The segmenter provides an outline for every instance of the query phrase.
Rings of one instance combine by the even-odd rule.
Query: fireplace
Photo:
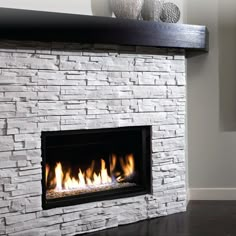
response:
[[[82,203],[110,199],[146,194],[151,192],[151,175],[150,152],[150,144],[151,126],[143,126],[141,127],[133,127],[87,130],[65,131],[42,132],[42,138],[43,176],[42,180],[43,194],[43,208],[45,209]]]
[[[130,48],[118,46],[110,53],[108,45],[78,45],[65,43],[44,45],[31,42],[24,42],[25,48],[21,49],[22,42],[5,42],[7,49],[3,48],[0,55],[2,63],[0,101],[1,112],[0,127],[0,177],[2,185],[0,192],[1,199],[0,214],[0,234],[9,235],[59,235],[68,236],[92,232],[178,212],[186,211],[185,168],[185,139],[184,135],[185,125],[185,59],[183,50],[174,50],[140,47]],[[78,174],[84,178],[83,195],[78,190]],[[94,182],[94,172],[100,181],[100,188],[86,183]],[[62,183],[55,184],[55,170],[56,166]],[[101,176],[104,168],[108,181],[101,184]],[[76,185],[71,187],[63,182],[65,178]],[[87,181],[88,169],[93,169]],[[126,175],[123,166],[129,167]],[[111,163],[116,163],[115,169],[111,168]]]

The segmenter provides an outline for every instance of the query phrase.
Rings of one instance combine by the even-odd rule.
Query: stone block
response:
[[[168,87],[168,93],[167,91],[168,98],[185,98],[186,92],[186,88],[184,86],[180,86],[178,87]]]
[[[3,111],[7,112],[5,111],[15,111],[16,109],[15,103],[7,103],[3,104],[0,104],[0,109],[1,113]]]
[[[47,234],[44,236],[61,236],[62,233],[61,230],[51,230],[45,233]]]
[[[179,73],[184,73],[185,71],[185,60],[173,60],[171,64],[171,71],[173,71]]]
[[[68,61],[76,62],[81,63],[81,62],[85,63],[90,61],[90,57],[86,56],[80,57],[82,56],[69,56],[68,59]],[[94,61],[92,59],[91,57],[91,61]]]
[[[175,176],[177,177],[167,178],[169,177],[165,178],[164,177],[163,183],[166,184],[173,183],[181,181],[181,180],[180,176]]]
[[[185,74],[176,74],[176,79],[178,87],[179,86],[185,86],[186,85],[186,81]]]
[[[7,122],[7,127],[8,129],[12,129],[16,128],[20,130],[21,134],[22,133],[35,131],[37,130],[37,126],[36,119],[34,118],[18,118],[20,119],[15,118],[13,119],[8,119]]]
[[[170,72],[171,70],[171,64],[169,63],[165,63],[165,62],[161,60],[160,59],[158,63],[153,62],[155,63],[142,63],[139,65],[135,65],[134,70],[135,71],[140,72],[144,71],[157,72]]]
[[[30,229],[32,230],[28,230],[14,233],[10,233],[9,236],[41,236],[40,231],[39,229]]]
[[[26,213],[34,212],[42,210],[42,205],[41,200],[42,200],[40,196],[36,197],[31,197],[26,199],[25,202],[25,207]]]
[[[18,176],[17,175],[16,169],[0,169],[0,178],[5,178]]]
[[[10,208],[10,212],[19,212],[25,209],[25,204],[26,204],[25,202],[25,198],[21,199],[15,199],[11,201],[11,202],[9,210]]]
[[[50,217],[52,216],[59,215],[63,214],[63,210],[60,208],[57,208],[53,209],[47,210],[40,212],[37,213],[37,218],[46,217]],[[40,203],[40,199],[39,198],[35,199],[39,202],[37,203]]]
[[[179,165],[175,164],[170,164],[166,165],[162,165],[160,169],[162,172],[174,171],[179,169]]]
[[[14,143],[13,136],[0,136],[0,143],[1,151],[9,151],[13,150],[14,146]]]
[[[25,69],[33,69],[52,70],[58,70],[57,63],[57,61],[56,60],[52,60],[33,58],[23,58],[17,57],[19,58],[11,57],[13,58],[7,57],[1,57],[0,64],[1,67],[10,68],[15,68],[20,69],[18,68]]]
[[[86,209],[86,210],[93,209],[97,207],[98,207],[98,203],[94,202],[93,203],[89,203],[75,206],[71,206],[63,208],[63,212],[64,214],[71,213],[78,212],[82,211]],[[77,214],[79,213],[75,213]]]
[[[14,224],[28,221],[36,218],[36,214],[34,213],[29,213],[31,214],[26,214],[14,215],[6,217],[6,225],[10,225]]]
[[[181,149],[184,149],[185,145],[185,139],[182,137],[178,138],[176,138],[164,139],[162,140],[162,144],[164,151],[173,151]]]
[[[23,142],[15,142],[14,145],[14,150],[24,150],[25,147],[25,143]]]
[[[34,181],[32,182],[22,183],[18,183],[17,185],[17,189],[22,190],[28,190],[30,191],[34,189],[40,189],[41,187],[41,182],[39,181]],[[32,201],[34,200],[32,199],[31,199]]]
[[[45,130],[51,131],[56,130],[60,130],[60,122],[50,122],[46,123],[38,123],[38,127],[40,130],[47,131]],[[41,142],[36,142],[35,140],[33,141],[28,141],[26,142],[26,146],[28,149],[39,148],[41,147]]]
[[[17,161],[15,162],[19,161],[22,161],[27,160],[27,156],[25,155],[10,155],[9,159],[13,161]]]
[[[4,152],[0,152],[0,160],[2,161],[6,161],[10,160],[11,152],[10,151],[6,151]]]
[[[0,169],[11,168],[15,168],[17,163],[14,161],[1,161]]]
[[[106,219],[105,226],[107,228],[111,228],[119,226],[118,225],[118,220],[117,216],[114,216],[111,218]]]
[[[6,235],[6,227],[4,222],[0,222],[0,235]]]
[[[0,75],[0,85],[5,85],[16,84],[17,82],[16,78],[13,76],[8,76],[4,75],[6,76]]]
[[[10,205],[10,202],[9,201],[1,200],[0,204],[0,208],[7,207],[11,206]]]
[[[28,176],[37,174],[41,174],[41,169],[37,168],[39,169],[35,169],[22,171],[19,172],[19,176]]]
[[[76,231],[76,230],[75,226],[71,226],[67,227],[62,227],[61,231],[62,235],[75,235]]]
[[[65,75],[64,72],[49,70],[45,71],[36,71],[38,72],[34,75],[32,75],[32,80],[33,82],[37,82],[37,79],[46,80],[44,81],[53,80],[61,80],[65,79]]]
[[[80,212],[77,212],[73,213],[65,214],[62,216],[63,222],[67,222],[74,221],[80,219],[81,215],[81,213]]]
[[[134,95],[134,98],[146,99],[155,98],[167,98],[167,90],[165,86],[160,86],[156,87],[150,86],[135,86],[134,88],[133,86],[133,91],[132,91]]]
[[[54,92],[51,91],[47,92],[38,92],[37,96],[37,100],[42,101],[55,101],[59,100],[60,93],[58,92]]]
[[[38,105],[38,109],[41,110],[56,110],[65,109],[65,106],[63,102],[39,102]]]

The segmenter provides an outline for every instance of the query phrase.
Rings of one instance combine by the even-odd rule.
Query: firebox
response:
[[[88,202],[106,200],[127,197],[151,193],[151,126],[140,126],[138,127],[129,127],[89,130],[62,131],[42,132],[42,185],[43,192],[42,195],[43,208],[47,209],[61,206],[65,206],[84,203]]]

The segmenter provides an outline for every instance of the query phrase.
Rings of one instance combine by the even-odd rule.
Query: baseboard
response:
[[[236,200],[236,188],[189,188],[188,191],[188,199],[191,200]]]

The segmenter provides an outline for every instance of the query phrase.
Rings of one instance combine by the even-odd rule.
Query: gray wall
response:
[[[90,15],[91,13],[91,4],[90,0],[41,0],[37,1],[33,0],[0,0],[0,7],[4,7],[15,8],[23,9],[40,10],[45,11],[60,12],[71,13],[82,14],[86,14]],[[100,1],[102,0],[97,0]]]
[[[236,173],[235,169],[236,163],[236,126],[236,45],[236,4],[235,0],[218,1],[214,0],[202,1],[186,0],[187,16],[187,23],[207,25],[210,32],[210,50],[209,54],[203,55],[188,59],[188,77],[187,82],[188,87],[187,91],[188,107],[188,152],[189,188],[207,188],[200,191],[192,198],[207,198],[206,192],[210,189],[229,188],[236,188]],[[227,189],[223,190],[222,198],[227,198]]]
[[[42,0],[38,1],[30,0],[0,0],[0,7],[18,8],[23,9],[40,10],[44,11],[61,12],[79,14],[91,15],[92,13],[92,9],[94,15],[100,15],[109,16],[113,15],[109,7],[109,1],[111,0],[68,0]],[[176,3],[182,11],[183,6],[184,4],[184,0],[172,0],[172,2]],[[180,22],[183,22],[183,13],[181,16]],[[92,8],[91,10],[91,6],[92,4]]]
[[[219,1],[219,65],[220,87],[220,121],[221,129],[225,131],[236,131],[236,103],[235,105],[236,97],[236,91],[235,93],[236,85],[236,0],[225,0],[223,1]]]

